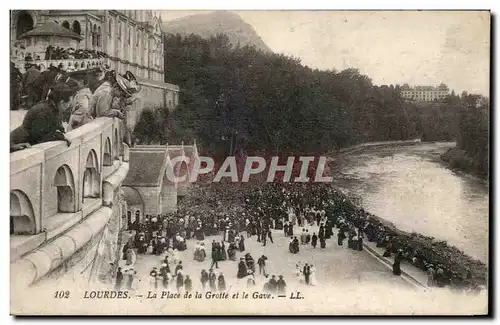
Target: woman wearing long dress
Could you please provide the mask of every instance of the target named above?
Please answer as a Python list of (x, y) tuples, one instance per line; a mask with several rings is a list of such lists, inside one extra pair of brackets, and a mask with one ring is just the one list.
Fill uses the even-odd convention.
[(218, 278), (218, 288), (219, 292), (222, 292), (226, 290), (226, 285), (224, 277), (222, 273), (221, 272)]
[(316, 270), (314, 266), (312, 264), (310, 267), (310, 275), (309, 284), (313, 286), (317, 285), (316, 274)]
[(200, 244), (201, 243), (197, 242), (194, 249), (194, 260), (199, 261), (200, 261)]
[(395, 259), (393, 265), (393, 274), (396, 275), (401, 275), (400, 260), (400, 254), (398, 253), (395, 257)]
[(130, 247), (127, 251), (127, 260), (126, 265), (131, 265), (133, 261), (133, 251)]
[(124, 246), (122, 250), (123, 257), (122, 258), (123, 260), (127, 260), (128, 249), (133, 246), (131, 245), (127, 242)]
[(240, 263), (239, 261), (238, 267), (237, 278), (240, 279), (245, 277), (249, 274), (248, 273), (247, 267), (245, 263), (245, 259), (243, 257), (241, 258), (240, 259)]
[(289, 242), (289, 251), (293, 254), (295, 254), (294, 239), (292, 238)]
[(227, 251), (228, 256), (230, 260), (235, 261), (236, 259), (236, 245), (233, 243), (231, 243)]
[(304, 277), (302, 273), (302, 268), (300, 264), (296, 264), (296, 274), (297, 280), (299, 283), (303, 283), (304, 281)]
[(245, 250), (244, 237), (242, 236), (240, 236), (239, 244), (239, 248), (240, 252), (246, 251)]
[(226, 251), (224, 242), (222, 240), (221, 245), (221, 260), (223, 261), (227, 260), (227, 253)]
[(253, 275), (249, 275), (247, 281), (247, 288), (251, 288), (255, 286), (255, 284), (254, 275), (252, 274)]
[(200, 247), (199, 253), (200, 257), (200, 261), (202, 262), (204, 261), (206, 257), (206, 253), (205, 246), (204, 242), (201, 242)]
[(178, 264), (177, 263), (179, 260), (178, 250), (176, 249), (174, 249), (172, 255), (172, 259), (174, 264)]

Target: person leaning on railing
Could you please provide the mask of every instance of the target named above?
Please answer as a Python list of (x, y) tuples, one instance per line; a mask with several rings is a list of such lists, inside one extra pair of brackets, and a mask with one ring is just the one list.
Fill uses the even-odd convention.
[(72, 142), (64, 135), (64, 128), (62, 124), (62, 112), (66, 111), (77, 89), (77, 85), (68, 78), (58, 82), (51, 88), (46, 100), (41, 101), (32, 107), (27, 113), (21, 125), (10, 133), (10, 150), (11, 152), (27, 148), (33, 145), (45, 142), (60, 140), (66, 141), (67, 145), (70, 146)]
[[(121, 119), (125, 119), (124, 111), (126, 112), (137, 98), (132, 96), (139, 91), (135, 78), (129, 72), (125, 77), (113, 71), (109, 71), (105, 75), (102, 83), (95, 91), (90, 101), (90, 106), (92, 117), (116, 117)], [(124, 136), (123, 140), (127, 145), (131, 146), (131, 129), (127, 125), (123, 125), (122, 128)], [(128, 124), (127, 118), (124, 124)]]
[(92, 96), (92, 93), (89, 88), (85, 78), (81, 79), (74, 79), (77, 84), (77, 91), (70, 104), (71, 114), (69, 118), (67, 131), (70, 131), (79, 127), (93, 120), (93, 119), (90, 113), (90, 100)]

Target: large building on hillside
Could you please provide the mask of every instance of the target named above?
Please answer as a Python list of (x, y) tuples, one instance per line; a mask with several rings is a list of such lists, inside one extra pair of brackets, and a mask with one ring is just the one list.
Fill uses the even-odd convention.
[[(163, 33), (161, 27), (161, 16), (158, 11), (148, 10), (11, 10), (11, 61), (15, 62), (22, 72), (25, 60), (28, 56), (44, 69), (51, 65), (60, 65), (60, 60), (46, 61), (46, 50), (49, 45), (66, 49), (87, 50), (104, 53), (106, 57), (105, 61), (111, 68), (123, 74), (130, 70), (144, 87), (142, 96), (145, 107), (166, 107), (170, 110), (174, 110), (179, 101), (179, 87), (165, 82)], [(73, 60), (76, 62), (63, 62), (64, 69), (68, 68), (69, 63), (72, 68), (86, 64), (102, 64), (104, 60)]]
[(449, 88), (445, 84), (441, 83), (438, 87), (430, 86), (419, 86), (411, 87), (407, 84), (404, 84), (401, 88), (401, 97), (408, 100), (423, 101), (431, 101), (440, 100), (444, 98), (449, 95)]

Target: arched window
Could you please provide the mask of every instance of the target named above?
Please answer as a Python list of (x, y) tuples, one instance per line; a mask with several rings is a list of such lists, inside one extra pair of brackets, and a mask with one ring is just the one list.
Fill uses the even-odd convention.
[(130, 46), (131, 42), (131, 29), (129, 26), (128, 33), (128, 43)]
[(91, 150), (87, 157), (84, 174), (83, 181), (83, 199), (88, 198), (98, 198), (100, 195), (100, 184), (99, 165), (97, 155), (94, 150)]
[(111, 39), (112, 38), (113, 26), (113, 21), (110, 17), (108, 24), (108, 35)]
[(68, 21), (63, 21), (62, 26), (67, 29), (70, 29), (70, 25)]
[(33, 208), (29, 199), (26, 194), (18, 190), (15, 190), (10, 193), (10, 235), (34, 235), (36, 232), (36, 226)]
[(72, 28), (75, 33), (79, 35), (81, 34), (81, 28), (80, 24), (76, 19), (73, 23), (73, 27)]
[(67, 165), (62, 165), (57, 171), (54, 180), (54, 184), (57, 188), (57, 203), (58, 209), (56, 210), (60, 213), (69, 212), (74, 212), (75, 208), (74, 199), (74, 179), (71, 170)]
[(97, 40), (96, 44), (97, 46), (101, 46), (101, 28), (99, 25), (97, 32)]
[(97, 27), (94, 23), (92, 31), (92, 46), (96, 46), (97, 42)]
[(23, 11), (19, 13), (16, 26), (16, 35), (18, 39), (20, 35), (21, 35), (33, 29), (34, 25), (34, 22), (32, 17), (28, 12), (24, 11)]
[(114, 132), (114, 158), (115, 160), (119, 160), (120, 146), (120, 142), (119, 135), (117, 127)]
[(109, 137), (106, 139), (104, 152), (103, 159), (103, 166), (112, 166), (112, 162), (111, 147), (111, 142), (109, 138)]
[(136, 33), (136, 47), (140, 46), (139, 45), (140, 32), (138, 30)]

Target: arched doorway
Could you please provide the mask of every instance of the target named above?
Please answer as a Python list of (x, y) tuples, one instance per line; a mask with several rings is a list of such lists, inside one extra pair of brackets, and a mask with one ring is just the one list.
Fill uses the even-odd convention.
[(16, 38), (19, 39), (19, 36), (33, 29), (34, 27), (34, 22), (32, 17), (28, 12), (24, 11), (23, 11), (18, 14), (18, 17), (16, 27)]
[[(131, 223), (140, 222), (142, 218), (145, 208), (144, 201), (141, 195), (138, 190), (132, 187), (122, 186), (123, 194), (124, 199), (127, 203), (128, 210), (131, 211), (131, 215), (132, 218)], [(139, 211), (139, 215), (137, 215), (137, 211)], [(134, 216), (132, 213), (135, 213)]]
[[(171, 181), (168, 176), (166, 170), (163, 176), (161, 189), (159, 199), (159, 204), (161, 208), (161, 213), (169, 213), (175, 211), (177, 206), (178, 196), (178, 188), (176, 183)], [(167, 168), (171, 168), (170, 162), (167, 162)]]
[(181, 178), (185, 177), (184, 181), (180, 182), (177, 183), (177, 191), (178, 201), (182, 200), (182, 199), (187, 193), (187, 189), (189, 185), (189, 177), (190, 179), (189, 167), (188, 165), (184, 160), (176, 165), (176, 176), (180, 178)]
[(80, 24), (76, 19), (73, 23), (73, 25), (72, 29), (76, 34), (80, 35), (81, 33), (81, 26)]
[(92, 46), (96, 46), (97, 44), (97, 27), (94, 23), (92, 31)]
[(10, 235), (34, 235), (36, 232), (36, 226), (34, 212), (33, 208), (29, 199), (25, 193), (19, 190), (15, 190), (10, 192)]
[(110, 137), (106, 138), (103, 159), (103, 165), (106, 166), (112, 166), (112, 162), (111, 147), (111, 142), (109, 138)]
[(71, 170), (67, 165), (62, 165), (57, 171), (54, 180), (54, 184), (57, 188), (57, 211), (60, 213), (70, 212), (74, 212), (75, 208), (74, 193), (74, 179)]
[(100, 195), (100, 184), (99, 165), (97, 155), (94, 150), (91, 150), (87, 157), (84, 174), (83, 181), (83, 201), (86, 198), (98, 198)]

